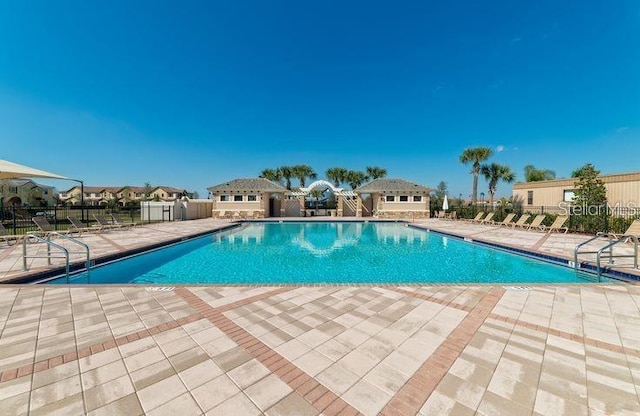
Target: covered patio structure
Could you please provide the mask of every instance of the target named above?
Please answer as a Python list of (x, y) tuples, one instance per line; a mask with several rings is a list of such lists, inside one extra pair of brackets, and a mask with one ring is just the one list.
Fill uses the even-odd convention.
[(289, 192), (285, 187), (263, 178), (239, 178), (208, 188), (213, 202), (212, 214), (213, 218), (256, 218), (281, 217), (285, 215), (284, 206), (284, 196)]
[(355, 189), (356, 196), (356, 217), (371, 216), (378, 218), (393, 219), (415, 219), (430, 218), (430, 207), (429, 188), (403, 179), (394, 179), (378, 178)]

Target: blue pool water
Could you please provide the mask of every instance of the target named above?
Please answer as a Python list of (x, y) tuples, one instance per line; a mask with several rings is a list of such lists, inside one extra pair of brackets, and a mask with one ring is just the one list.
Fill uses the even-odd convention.
[[(207, 283), (211, 284), (364, 283), (581, 283), (589, 282), (571, 269), (466, 242), (439, 234), (409, 227), (401, 223), (253, 223), (175, 245), (92, 269), (89, 276), (91, 283), (176, 284)], [(87, 274), (72, 278), (72, 283), (87, 283)], [(66, 279), (58, 279), (53, 283), (66, 283)]]

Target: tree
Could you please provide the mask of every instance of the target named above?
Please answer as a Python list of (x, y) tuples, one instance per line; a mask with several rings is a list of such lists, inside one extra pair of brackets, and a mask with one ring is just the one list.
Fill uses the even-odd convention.
[(601, 173), (590, 163), (588, 163), (572, 171), (571, 176), (572, 178), (576, 178), (587, 177), (593, 174), (594, 170), (597, 174)]
[(285, 187), (290, 190), (291, 190), (291, 178), (295, 176), (294, 175), (293, 168), (290, 166), (281, 166), (281, 167), (277, 169), (281, 172), (281, 176), (285, 181)]
[(525, 181), (528, 182), (551, 180), (555, 179), (556, 175), (553, 170), (545, 169), (538, 169), (534, 167), (536, 166), (530, 165), (526, 165), (524, 168), (525, 177)]
[(143, 200), (148, 200), (150, 195), (153, 190), (151, 183), (147, 182), (144, 183), (143, 192)]
[(329, 180), (333, 181), (335, 187), (340, 187), (343, 182), (346, 182), (347, 178), (348, 170), (344, 168), (334, 167), (335, 168), (330, 168), (325, 172), (326, 176)]
[(366, 181), (367, 177), (365, 173), (360, 171), (348, 171), (346, 179), (346, 182), (348, 182), (352, 189), (355, 189), (361, 185), (362, 185), (362, 183)]
[(319, 201), (324, 195), (324, 190), (317, 189), (313, 189), (310, 193), (312, 197), (316, 199), (316, 201), (315, 208), (317, 209), (319, 205)]
[(606, 192), (606, 188), (603, 181), (599, 178), (600, 172), (592, 164), (588, 163), (572, 172), (572, 176), (578, 179), (574, 184), (575, 188), (573, 201), (577, 206), (573, 211), (575, 215), (575, 219), (584, 231), (589, 233), (603, 231), (607, 231), (608, 226), (607, 221), (608, 213), (606, 207), (607, 199)]
[(515, 175), (508, 166), (502, 165), (496, 163), (492, 163), (488, 165), (486, 164), (481, 166), (481, 173), (489, 183), (490, 206), (493, 207), (494, 196), (497, 190), (497, 185), (500, 180), (509, 183), (513, 182), (515, 179)]
[(191, 194), (191, 198), (194, 199), (199, 199), (199, 195), (198, 191), (194, 191), (189, 194)]
[(447, 192), (447, 184), (443, 181), (441, 181), (437, 186), (434, 192), (434, 197), (438, 199), (439, 200), (443, 200)]
[(588, 163), (572, 173), (572, 177), (579, 179), (574, 184), (576, 188), (574, 194), (574, 202), (579, 205), (588, 206), (601, 206), (607, 203), (606, 189), (603, 181), (599, 178), (600, 172), (592, 164)]
[(477, 195), (478, 177), (480, 173), (481, 162), (486, 160), (492, 156), (493, 152), (491, 148), (483, 147), (478, 147), (476, 148), (469, 148), (464, 150), (460, 157), (460, 162), (464, 164), (471, 164), (472, 168), (471, 172), (473, 176), (472, 205), (477, 203)]
[(383, 178), (387, 176), (387, 171), (386, 169), (375, 166), (372, 167), (368, 166), (366, 168), (366, 176), (371, 179)]
[(296, 165), (291, 168), (293, 176), (299, 180), (299, 187), (305, 187), (305, 183), (307, 178), (312, 179), (316, 179), (317, 175), (311, 166), (307, 165)]
[(282, 172), (278, 169), (264, 169), (259, 176), (260, 178), (264, 178), (277, 183), (281, 183), (282, 179)]

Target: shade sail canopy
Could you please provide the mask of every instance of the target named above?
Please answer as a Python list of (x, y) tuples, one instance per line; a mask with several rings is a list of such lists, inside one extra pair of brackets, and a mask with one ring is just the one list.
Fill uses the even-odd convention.
[(30, 178), (32, 177), (60, 179), (71, 179), (66, 177), (52, 173), (4, 160), (0, 160), (0, 179)]

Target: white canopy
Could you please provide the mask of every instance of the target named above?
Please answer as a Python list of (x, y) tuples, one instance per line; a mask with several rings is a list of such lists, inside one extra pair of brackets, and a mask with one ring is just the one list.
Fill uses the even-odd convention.
[(18, 164), (4, 160), (0, 160), (0, 179), (30, 178), (33, 177), (60, 179), (69, 179), (69, 178), (59, 175), (41, 170)]

